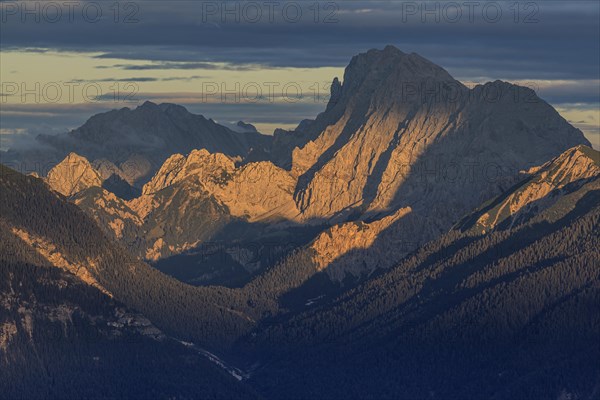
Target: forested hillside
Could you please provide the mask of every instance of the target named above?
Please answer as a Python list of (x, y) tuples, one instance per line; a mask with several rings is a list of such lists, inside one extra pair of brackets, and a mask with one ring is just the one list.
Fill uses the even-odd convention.
[(83, 282), (74, 276), (51, 265), (33, 249), (12, 233), (4, 222), (0, 221), (0, 337), (0, 397), (7, 399), (60, 399), (159, 398), (182, 399), (196, 398), (229, 399), (235, 398), (244, 399), (257, 397), (252, 391), (199, 354), (166, 337), (141, 315), (132, 312), (122, 304)]
[(168, 277), (132, 256), (115, 242), (108, 239), (93, 221), (76, 206), (60, 196), (49, 191), (42, 180), (28, 176), (24, 176), (0, 165), (0, 203), (2, 207), (2, 220), (9, 229), (16, 229), (27, 233), (31, 246), (36, 247), (48, 243), (52, 243), (52, 253), (66, 259), (71, 264), (85, 268), (101, 286), (114, 295), (116, 299), (141, 312), (168, 333), (182, 339), (221, 347), (253, 325), (253, 318), (241, 312), (247, 307), (247, 302), (235, 294), (231, 289), (215, 287), (207, 288), (195, 288)]

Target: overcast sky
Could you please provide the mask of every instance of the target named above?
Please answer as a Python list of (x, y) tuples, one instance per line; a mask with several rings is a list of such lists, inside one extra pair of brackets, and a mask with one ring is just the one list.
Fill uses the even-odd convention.
[(80, 125), (93, 113), (119, 107), (134, 107), (146, 100), (180, 103), (197, 113), (226, 122), (242, 120), (256, 124), (264, 133), (271, 133), (275, 127), (292, 127), (305, 118), (312, 118), (324, 108), (330, 82), (336, 76), (342, 77), (344, 68), (354, 54), (391, 44), (406, 52), (416, 52), (447, 69), (456, 78), (467, 83), (481, 83), (499, 78), (535, 88), (539, 95), (553, 105), (570, 121), (584, 131), (595, 146), (600, 148), (600, 66), (599, 39), (600, 1), (440, 2), (362, 1), (313, 2), (259, 1), (255, 2), (149, 1), (119, 2), (117, 7), (113, 1), (23, 2), (1, 1), (0, 126), (4, 140), (10, 134), (62, 132)]

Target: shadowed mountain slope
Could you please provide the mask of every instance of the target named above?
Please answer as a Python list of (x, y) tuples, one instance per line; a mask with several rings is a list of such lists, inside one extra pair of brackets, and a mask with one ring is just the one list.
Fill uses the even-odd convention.
[[(250, 389), (207, 360), (204, 356), (167, 337), (148, 320), (92, 285), (76, 269), (84, 269), (81, 264), (71, 269), (64, 255), (57, 247), (50, 249), (41, 243), (31, 247), (30, 238), (4, 220), (4, 204), (0, 219), (0, 387), (4, 399), (70, 399), (93, 398), (99, 399), (122, 398), (142, 399), (153, 398), (184, 398), (245, 399), (258, 397)], [(11, 184), (10, 190), (24, 190)], [(3, 183), (2, 190), (8, 189)]]

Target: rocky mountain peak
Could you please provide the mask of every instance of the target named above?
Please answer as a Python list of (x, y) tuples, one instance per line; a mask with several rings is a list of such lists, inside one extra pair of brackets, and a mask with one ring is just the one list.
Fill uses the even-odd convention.
[(226, 175), (235, 169), (235, 160), (232, 158), (220, 153), (211, 153), (204, 149), (194, 150), (186, 157), (180, 154), (175, 154), (168, 158), (159, 170), (150, 181), (143, 188), (143, 194), (148, 195), (159, 191), (178, 182), (191, 179), (201, 182), (210, 179), (214, 180), (218, 176)]
[(587, 145), (579, 145), (568, 150), (559, 157), (558, 159), (564, 158), (581, 157), (585, 162), (590, 164), (590, 168), (592, 168), (597, 172), (600, 167), (600, 152)]
[(418, 84), (423, 80), (454, 83), (458, 83), (446, 70), (415, 53), (406, 54), (391, 45), (382, 50), (373, 49), (353, 57), (344, 74), (344, 94), (368, 85), (373, 86), (373, 90), (391, 86), (397, 92), (401, 90), (403, 85)]
[(85, 157), (81, 156), (74, 152), (70, 152), (67, 156), (62, 162), (77, 163), (89, 164), (89, 162)]
[(396, 47), (392, 45), (386, 45), (383, 50), (383, 53), (390, 54), (404, 54), (403, 52)]
[(99, 172), (94, 169), (87, 159), (72, 152), (62, 161), (49, 171), (46, 181), (52, 190), (56, 191), (68, 197), (76, 194), (88, 188), (96, 186), (101, 187), (103, 180)]
[(160, 107), (155, 103), (151, 101), (145, 101), (143, 104), (138, 107), (139, 109), (146, 110), (154, 110)]
[[(346, 69), (338, 102), (332, 102), (302, 134), (307, 140), (293, 150), (291, 172), (299, 178), (294, 195), (303, 220), (324, 219), (335, 222), (353, 220), (358, 215), (364, 221), (384, 218), (402, 209), (412, 209), (411, 213), (391, 222), (374, 243), (370, 251), (375, 257), (374, 265), (383, 261), (378, 257), (389, 244), (385, 237), (393, 236), (407, 242), (405, 253), (434, 238), (457, 222), (458, 218), (517, 183), (522, 178), (518, 171), (543, 163), (580, 144), (589, 144), (582, 133), (571, 125), (531, 90), (500, 81), (491, 82), (471, 90), (453, 78), (445, 70), (415, 53), (407, 54), (391, 47), (381, 50), (372, 50), (355, 56)], [(334, 80), (332, 87), (339, 87), (341, 82)], [(582, 171), (587, 167), (578, 166), (575, 170)]]
[[(464, 218), (457, 225), (458, 229), (484, 233), (494, 229), (511, 227), (526, 220), (559, 203), (586, 185), (590, 186), (589, 190), (600, 190), (600, 152), (584, 145), (580, 145), (569, 149), (557, 157), (540, 166), (529, 169), (525, 174), (525, 179), (517, 185), (500, 196), (485, 204), (478, 210)], [(576, 201), (566, 201), (571, 207)]]
[(245, 132), (251, 132), (258, 133), (258, 131), (254, 125), (245, 122), (240, 120), (236, 123), (236, 127), (240, 129), (240, 131)]
[(51, 163), (64, 158), (71, 150), (91, 160), (106, 160), (125, 171), (123, 164), (131, 165), (136, 173), (120, 177), (138, 189), (145, 184), (170, 155), (177, 153), (186, 154), (195, 149), (201, 148), (235, 157), (247, 157), (252, 150), (267, 153), (273, 137), (261, 134), (247, 124), (244, 129), (231, 129), (201, 115), (190, 112), (183, 106), (168, 103), (158, 104), (148, 101), (132, 109), (127, 107), (93, 115), (81, 126), (67, 133), (56, 135), (38, 135), (35, 140), (48, 149), (42, 154), (32, 150), (12, 151), (7, 162), (19, 162), (32, 159), (42, 164)]
[[(330, 92), (330, 98), (327, 107), (327, 111), (334, 107), (339, 101), (342, 93), (342, 85), (339, 80), (338, 77), (335, 77), (331, 85)], [(304, 121), (303, 120), (299, 126), (298, 126), (297, 130), (302, 130), (301, 126)]]
[(539, 167), (532, 168), (528, 173), (532, 178), (529, 182), (535, 182), (546, 185), (552, 190), (557, 189), (576, 182), (596, 177), (600, 177), (600, 152), (597, 151), (585, 145), (580, 145), (569, 149), (554, 159)]
[(185, 107), (184, 106), (172, 103), (162, 103), (158, 105), (158, 107), (162, 112), (169, 114), (180, 114), (182, 115), (186, 113), (189, 113), (189, 110)]

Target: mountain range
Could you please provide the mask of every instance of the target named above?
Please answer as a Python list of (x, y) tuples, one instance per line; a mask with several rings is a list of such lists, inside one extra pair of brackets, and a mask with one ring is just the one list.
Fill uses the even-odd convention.
[(126, 107), (93, 116), (80, 127), (65, 134), (55, 135), (38, 135), (34, 146), (29, 149), (19, 149), (9, 150), (3, 157), (5, 163), (17, 166), (24, 165), (30, 169), (41, 168), (37, 173), (46, 174), (47, 168), (61, 160), (71, 152), (75, 152), (92, 161), (105, 181), (113, 175), (138, 188), (146, 182), (165, 160), (175, 153), (204, 148), (212, 152), (218, 151), (233, 157), (246, 157), (252, 150), (259, 151), (269, 146), (271, 137), (247, 128), (234, 130), (198, 115), (188, 112), (184, 107), (173, 104), (155, 104), (148, 101), (133, 110)]
[[(390, 46), (354, 56), (341, 79), (334, 78), (327, 108), (313, 120), (303, 120), (296, 129), (265, 136), (243, 121), (229, 128), (175, 105), (146, 103), (137, 108), (116, 110), (91, 117), (83, 126), (65, 135), (37, 137), (50, 150), (45, 158), (61, 156), (43, 176), (25, 176), (4, 166), (0, 172), (3, 273), (7, 278), (0, 292), (5, 306), (0, 344), (4, 366), (34, 364), (29, 354), (37, 351), (39, 368), (26, 379), (42, 376), (30, 393), (36, 397), (77, 397), (77, 392), (106, 397), (340, 398), (593, 398), (599, 395), (600, 276), (598, 266), (600, 200), (600, 155), (583, 136), (532, 90), (500, 81), (468, 88), (425, 58)], [(170, 372), (155, 383), (156, 392), (118, 387), (79, 389), (95, 367), (106, 381), (118, 380), (109, 369), (119, 351), (129, 358), (137, 351), (122, 342), (132, 336), (149, 360), (161, 360)], [(65, 359), (83, 366), (71, 391), (66, 391), (49, 337), (31, 327), (41, 325), (57, 329)], [(20, 150), (6, 153), (9, 167), (32, 161), (41, 154)], [(92, 346), (64, 344), (82, 336), (84, 330), (100, 337)], [(116, 370), (126, 378), (140, 373), (124, 360)], [(151, 363), (143, 379), (151, 380), (162, 366)], [(109, 349), (105, 365), (95, 359), (100, 348)], [(19, 380), (17, 386), (3, 385), (11, 394), (30, 384)], [(189, 358), (202, 360), (179, 374)], [(16, 288), (17, 282), (28, 279), (28, 291)], [(188, 387), (194, 373), (204, 377)]]
[[(486, 200), (500, 194), (521, 178), (521, 172), (544, 162), (578, 144), (590, 145), (581, 132), (570, 125), (550, 106), (529, 89), (498, 81), (468, 89), (440, 67), (415, 54), (406, 54), (390, 46), (382, 50), (372, 50), (353, 58), (346, 70), (342, 85), (336, 77), (332, 86), (332, 97), (325, 111), (313, 121), (304, 121), (292, 136), (297, 147), (291, 149), (279, 144), (280, 131), (267, 152), (272, 159), (260, 161), (244, 161), (242, 147), (234, 151), (219, 141), (208, 147), (170, 155), (141, 188), (141, 194), (133, 198), (119, 196), (108, 188), (101, 168), (93, 168), (79, 155), (71, 154), (51, 170), (47, 178), (54, 189), (68, 196), (75, 196), (75, 202), (95, 218), (106, 233), (126, 242), (134, 253), (150, 261), (164, 260), (198, 248), (207, 243), (217, 243), (226, 254), (232, 241), (245, 252), (272, 240), (282, 249), (311, 243), (324, 230), (340, 237), (344, 251), (328, 258), (337, 258), (351, 249), (345, 238), (356, 222), (377, 228), (365, 244), (382, 234), (379, 243), (386, 248), (395, 243), (398, 258), (448, 230), (457, 219)], [(146, 103), (134, 111), (121, 111), (118, 126), (135, 126), (134, 132), (145, 131), (146, 127), (138, 115), (153, 114), (159, 120), (164, 114), (182, 119), (176, 126), (189, 125), (188, 119), (195, 120), (180, 107)], [(353, 261), (349, 267), (331, 269), (333, 279), (358, 278), (388, 264), (390, 259), (377, 245), (373, 249), (374, 256), (363, 268)], [(76, 132), (105, 132), (110, 117), (92, 118)], [(265, 268), (266, 264), (249, 266), (236, 260), (229, 261), (242, 276)], [(110, 129), (102, 142), (109, 142), (114, 135)], [(202, 276), (189, 276), (197, 282), (203, 282)], [(90, 134), (77, 133), (77, 137), (97, 137)], [(291, 161), (289, 165), (280, 164), (287, 156)], [(292, 235), (286, 234), (291, 226), (296, 227)], [(203, 140), (211, 141), (212, 130)], [(269, 148), (267, 140), (262, 140), (263, 148)], [(205, 275), (212, 279), (213, 270)]]

